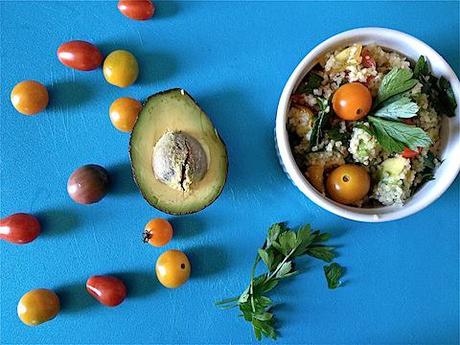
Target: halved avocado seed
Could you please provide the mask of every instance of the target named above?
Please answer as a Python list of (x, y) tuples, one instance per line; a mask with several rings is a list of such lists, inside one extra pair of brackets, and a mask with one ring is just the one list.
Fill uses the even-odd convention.
[(185, 132), (179, 131), (173, 132), (168, 130), (158, 141), (154, 147), (152, 161), (152, 167), (156, 178), (170, 187), (180, 191), (186, 192), (190, 191), (192, 184), (201, 180), (207, 172), (207, 159), (206, 154), (201, 145), (197, 140)]

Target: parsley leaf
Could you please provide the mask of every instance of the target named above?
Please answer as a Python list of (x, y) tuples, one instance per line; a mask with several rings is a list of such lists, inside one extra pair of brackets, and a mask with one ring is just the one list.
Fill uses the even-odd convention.
[(361, 129), (368, 133), (369, 135), (374, 136), (375, 134), (372, 128), (367, 126), (363, 123), (358, 123), (353, 126), (360, 129)]
[[(330, 235), (317, 230), (312, 232), (310, 225), (304, 225), (296, 231), (289, 229), (285, 223), (276, 223), (270, 227), (263, 247), (259, 249), (252, 268), (250, 284), (240, 296), (229, 298), (216, 303), (217, 306), (223, 309), (238, 307), (244, 320), (251, 323), (256, 339), (260, 340), (264, 337), (276, 339), (275, 317), (272, 310), (273, 301), (265, 294), (277, 287), (280, 281), (298, 274), (295, 268), (295, 258), (304, 255), (308, 255), (329, 262), (334, 258), (333, 247), (327, 247), (320, 244), (330, 239)], [(334, 284), (338, 286), (334, 281), (338, 271), (332, 263), (333, 274), (325, 274), (329, 285)], [(261, 260), (267, 267), (267, 272), (255, 277), (256, 267)], [(337, 277), (342, 275), (343, 271)]]
[(335, 248), (323, 246), (316, 246), (314, 247), (310, 247), (306, 252), (307, 255), (311, 256), (326, 262), (331, 262), (335, 257), (335, 255), (332, 250)]
[(336, 263), (333, 263), (329, 265), (326, 265), (323, 267), (325, 275), (327, 280), (329, 290), (330, 289), (334, 289), (340, 286), (341, 284), (340, 278), (341, 278), (344, 272), (344, 271), (343, 267)]
[(409, 90), (413, 88), (417, 83), (417, 79), (412, 79), (413, 73), (407, 69), (395, 68), (388, 72), (384, 77), (380, 86), (376, 100), (375, 104), (376, 106), (396, 95), (400, 94)]
[(302, 85), (298, 88), (296, 93), (300, 94), (305, 93), (310, 94), (314, 91), (312, 90), (319, 88), (323, 79), (322, 77), (315, 73), (312, 72), (307, 75), (306, 80)]
[(443, 77), (440, 77), (438, 82), (439, 92), (439, 100), (437, 104), (441, 114), (445, 114), (446, 116), (451, 117), (455, 116), (455, 111), (457, 104), (453, 90), (449, 81)]
[(310, 138), (310, 142), (313, 147), (319, 145), (324, 135), (323, 130), (327, 123), (329, 119), (330, 115), (330, 108), (328, 100), (318, 97), (317, 100), (320, 110), (315, 120), (312, 130)]
[(396, 120), (400, 118), (411, 118), (417, 115), (419, 108), (417, 104), (413, 102), (407, 97), (402, 97), (397, 100), (384, 106), (376, 111), (373, 115), (378, 117)]
[(376, 137), (380, 145), (388, 152), (402, 152), (405, 146), (412, 150), (416, 150), (419, 147), (429, 147), (432, 143), (431, 138), (420, 128), (408, 125), (398, 122), (381, 119), (373, 116), (368, 116), (368, 120), (373, 126)]
[(414, 77), (418, 79), (423, 86), (422, 91), (427, 94), (431, 102), (438, 113), (439, 114), (443, 114), (449, 117), (454, 117), (457, 104), (453, 90), (449, 81), (443, 77), (437, 78), (432, 75), (429, 65), (424, 56), (420, 56), (414, 68)]
[(421, 179), (420, 182), (415, 190), (416, 190), (421, 187), (427, 182), (433, 180), (434, 180), (434, 169), (436, 168), (435, 159), (436, 158), (434, 154), (430, 151), (429, 151), (424, 159), (423, 164), (424, 168), (422, 172), (420, 172)]
[(326, 133), (327, 137), (331, 140), (337, 141), (341, 141), (343, 143), (347, 142), (350, 138), (350, 134), (346, 132), (340, 132), (340, 130), (338, 128), (334, 127), (334, 128), (327, 130)]
[(418, 60), (414, 68), (414, 78), (415, 78), (419, 79), (421, 76), (425, 76), (429, 74), (430, 72), (428, 64), (424, 56), (422, 55), (421, 55)]

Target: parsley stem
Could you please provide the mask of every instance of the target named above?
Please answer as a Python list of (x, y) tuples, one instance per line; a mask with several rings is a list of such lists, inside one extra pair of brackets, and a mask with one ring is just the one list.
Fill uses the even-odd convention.
[(239, 296), (234, 297), (225, 299), (224, 299), (215, 303), (216, 305), (220, 306), (234, 302), (237, 302), (239, 298)]
[(260, 260), (260, 258), (259, 254), (256, 254), (256, 256), (251, 272), (251, 277), (250, 290), (249, 288), (250, 293), (251, 305), (253, 312), (255, 312), (255, 307), (254, 303), (253, 290), (254, 280), (256, 268)]
[(298, 248), (296, 247), (295, 247), (287, 254), (283, 260), (271, 274), (267, 276), (266, 281), (268, 281), (274, 277), (278, 272), (284, 264), (290, 257), (295, 251)]

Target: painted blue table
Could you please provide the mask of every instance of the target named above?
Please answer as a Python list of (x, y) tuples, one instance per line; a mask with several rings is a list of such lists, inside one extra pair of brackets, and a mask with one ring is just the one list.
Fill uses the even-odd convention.
[[(367, 343), (398, 343), (455, 344), (459, 342), (459, 180), (433, 205), (408, 219), (384, 224), (363, 224), (341, 219), (312, 204), (287, 180), (276, 159), (273, 140), (275, 110), (282, 87), (296, 64), (312, 47), (337, 32), (361, 26), (383, 26), (407, 31), (431, 45), (459, 72), (459, 2), (316, 3), (214, 2), (159, 3), (154, 20), (136, 23), (120, 15), (113, 1), (2, 1), (1, 14), (1, 216), (20, 211), (38, 214), (44, 223), (44, 233), (35, 243), (20, 247), (1, 242), (1, 343), (99, 344), (130, 343), (254, 343), (250, 327), (234, 311), (226, 312), (214, 308), (213, 301), (239, 293), (246, 285), (256, 248), (262, 243), (269, 224), (287, 219), (295, 226), (309, 221), (314, 227), (333, 233), (340, 252), (339, 262), (347, 267), (345, 287), (332, 291), (326, 289), (321, 262), (302, 261), (303, 274), (282, 285), (275, 295), (282, 343)], [(154, 92), (173, 87), (184, 87), (194, 96), (211, 117), (226, 142), (230, 159), (230, 171), (224, 192), (214, 205), (195, 215), (171, 218), (177, 234), (167, 248), (181, 248), (191, 256), (194, 277), (183, 287), (174, 291), (160, 287), (154, 275), (154, 262), (162, 251), (141, 243), (142, 226), (151, 218), (164, 215), (145, 204), (131, 179), (127, 150), (129, 136), (113, 129), (108, 117), (108, 105), (120, 95), (144, 99)], [(100, 70), (82, 74), (62, 66), (55, 56), (58, 45), (73, 38), (93, 41), (106, 53), (117, 48), (129, 49), (138, 57), (141, 68), (140, 80), (129, 89), (119, 89), (105, 83)], [(98, 204), (83, 207), (72, 202), (66, 192), (66, 179), (75, 168), (88, 162), (107, 166), (114, 180), (114, 190)], [(38, 286), (57, 290), (62, 300), (62, 313), (53, 321), (34, 328), (23, 325), (16, 316), (16, 304), (23, 293)], [(47, 111), (35, 117), (20, 116), (11, 106), (8, 96), (15, 82), (34, 78), (49, 86), (51, 101)], [(83, 285), (90, 274), (116, 273), (126, 280), (130, 293), (126, 302), (116, 309), (104, 308), (88, 296)]]

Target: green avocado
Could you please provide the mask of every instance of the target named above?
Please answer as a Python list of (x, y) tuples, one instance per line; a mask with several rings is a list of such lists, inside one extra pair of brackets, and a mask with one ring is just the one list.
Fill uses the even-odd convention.
[(228, 163), (226, 147), (207, 116), (188, 93), (182, 89), (172, 89), (150, 96), (139, 115), (131, 134), (129, 151), (134, 178), (145, 200), (156, 208), (167, 213), (177, 215), (193, 213), (201, 210), (215, 201), (222, 191), (227, 177)]
[(382, 174), (386, 172), (389, 176), (398, 177), (403, 171), (406, 166), (406, 159), (402, 157), (396, 157), (392, 158), (389, 158), (382, 162), (380, 168), (381, 168), (381, 172)]

